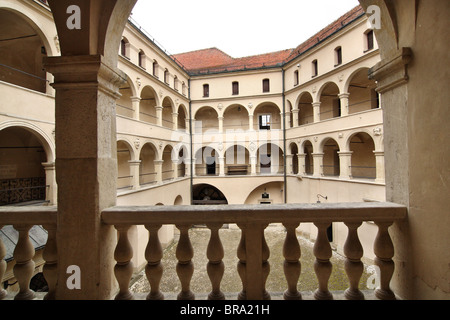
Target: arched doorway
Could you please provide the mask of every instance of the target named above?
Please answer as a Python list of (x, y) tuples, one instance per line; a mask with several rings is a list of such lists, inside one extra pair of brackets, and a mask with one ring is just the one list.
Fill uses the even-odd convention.
[(44, 202), (46, 199), (47, 189), (46, 174), (43, 164), (47, 162), (47, 155), (43, 145), (37, 135), (29, 130), (19, 127), (10, 127), (0, 131), (0, 206), (17, 204), (22, 203), (29, 203)]
[(223, 193), (217, 188), (211, 185), (207, 184), (199, 184), (193, 186), (193, 198), (192, 205), (223, 205), (228, 204), (227, 200)]

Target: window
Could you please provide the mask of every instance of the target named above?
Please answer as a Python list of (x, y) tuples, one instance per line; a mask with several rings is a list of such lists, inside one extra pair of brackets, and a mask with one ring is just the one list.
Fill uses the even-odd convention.
[(174, 88), (176, 91), (180, 91), (178, 89), (178, 85), (179, 81), (177, 76), (174, 76)]
[(164, 75), (164, 82), (167, 84), (169, 84), (169, 75), (170, 75), (168, 70), (166, 69), (165, 68)]
[(297, 69), (294, 73), (294, 86), (297, 86), (299, 83), (299, 72)]
[(209, 97), (209, 84), (204, 84), (203, 87), (203, 97)]
[(316, 60), (315, 59), (312, 63), (312, 77), (316, 77), (318, 74), (318, 61)]
[(127, 39), (126, 38), (122, 38), (120, 48), (120, 52), (122, 56), (129, 59), (129, 49), (130, 45)]
[(365, 43), (366, 50), (364, 51), (368, 51), (374, 49), (374, 34), (373, 30), (370, 30), (365, 33), (366, 41), (366, 45)]
[(342, 63), (342, 48), (340, 46), (335, 49), (335, 67), (341, 65)]
[(159, 65), (158, 67), (158, 62), (155, 60), (153, 63), (153, 77), (154, 75), (157, 79), (158, 77), (158, 71)]
[(239, 82), (233, 82), (232, 85), (232, 94), (235, 95), (239, 95)]
[(145, 54), (141, 49), (138, 55), (138, 62), (139, 66), (145, 69), (146, 65), (146, 58)]
[(261, 114), (263, 115), (259, 115), (259, 129), (262, 130), (270, 130), (271, 115), (269, 114)]
[(265, 93), (270, 92), (270, 80), (268, 79), (263, 79), (262, 86), (263, 84), (263, 92)]

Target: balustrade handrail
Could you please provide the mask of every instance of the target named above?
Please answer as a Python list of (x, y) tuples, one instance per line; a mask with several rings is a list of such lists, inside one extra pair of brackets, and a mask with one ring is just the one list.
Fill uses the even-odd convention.
[(229, 205), (225, 206), (219, 205), (193, 206), (118, 206), (102, 210), (102, 222), (112, 225), (117, 224), (136, 225), (155, 224), (179, 224), (214, 223), (239, 223), (258, 222), (262, 223), (311, 222), (327, 221), (332, 222), (377, 221), (394, 221), (404, 219), (407, 211), (405, 206), (387, 202), (357, 202), (353, 203), (328, 203), (294, 204), (250, 205)]
[(31, 226), (38, 225), (56, 225), (57, 221), (57, 206), (26, 206), (20, 207), (8, 206), (4, 206), (0, 208), (0, 225), (27, 225)]

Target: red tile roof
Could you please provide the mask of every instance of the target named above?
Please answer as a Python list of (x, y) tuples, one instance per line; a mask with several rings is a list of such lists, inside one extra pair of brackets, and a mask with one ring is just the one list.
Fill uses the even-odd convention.
[(221, 72), (269, 67), (279, 66), (295, 58), (313, 47), (334, 33), (343, 28), (361, 16), (364, 12), (362, 6), (357, 6), (301, 44), (293, 49), (288, 49), (280, 51), (257, 55), (239, 58), (234, 58), (216, 48), (211, 48), (173, 55), (172, 57), (179, 62), (191, 73), (196, 74), (200, 74)]

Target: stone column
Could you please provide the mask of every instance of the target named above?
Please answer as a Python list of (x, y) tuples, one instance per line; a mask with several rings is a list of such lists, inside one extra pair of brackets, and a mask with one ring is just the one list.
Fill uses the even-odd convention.
[(56, 163), (53, 162), (49, 163), (42, 163), (43, 166), (45, 171), (46, 181), (46, 200), (49, 201), (49, 205), (56, 205), (57, 203), (57, 188), (55, 170), (55, 164)]
[(157, 184), (161, 184), (162, 182), (162, 172), (163, 160), (154, 160), (154, 163), (156, 175), (156, 179)]
[(320, 110), (321, 102), (316, 102), (312, 103), (313, 107), (313, 111), (314, 123), (320, 122)]
[(139, 120), (140, 116), (140, 104), (141, 98), (139, 97), (131, 97), (133, 113), (133, 119), (138, 120)]
[(219, 127), (219, 133), (223, 133), (223, 127), (224, 117), (220, 116), (218, 117)]
[(306, 154), (298, 154), (298, 175), (306, 174), (306, 170), (305, 166), (306, 164), (305, 162)]
[(172, 113), (173, 131), (174, 129), (174, 131), (178, 130), (178, 113), (174, 112), (176, 113)]
[(353, 153), (352, 151), (341, 151), (343, 152), (338, 152), (340, 165), (340, 174), (339, 178), (342, 179), (350, 179), (351, 175), (351, 157)]
[(225, 157), (218, 157), (219, 163), (219, 176), (225, 176)]
[(161, 106), (155, 106), (156, 111), (157, 123), (158, 126), (163, 126), (163, 107)]
[(252, 155), (251, 157), (250, 155), (251, 169), (251, 174), (252, 176), (256, 175), (257, 172), (256, 171), (257, 156), (256, 155)]
[(338, 96), (340, 100), (341, 110), (341, 116), (347, 116), (349, 113), (349, 93), (342, 93), (338, 95)]
[(179, 175), (178, 174), (178, 165), (179, 161), (177, 158), (176, 160), (172, 160), (172, 165), (173, 175), (173, 179), (177, 179)]
[(190, 132), (190, 121), (189, 119), (185, 119), (185, 121), (186, 133), (189, 134)]
[(128, 161), (128, 162), (130, 166), (130, 173), (132, 181), (131, 180), (132, 189), (135, 190), (139, 189), (140, 187), (140, 170), (139, 172), (141, 161), (139, 160), (135, 160), (133, 161)]
[(376, 178), (375, 182), (385, 183), (385, 162), (384, 151), (374, 151), (375, 156), (376, 160)]
[(293, 127), (298, 127), (299, 125), (299, 118), (298, 120), (299, 109), (294, 109), (293, 111), (292, 109), (293, 117)]
[[(291, 113), (287, 112), (284, 114), (285, 120), (286, 129), (287, 129), (291, 128), (290, 121), (290, 114)], [(280, 116), (281, 120), (283, 117), (283, 113), (281, 113), (281, 118)]]
[(288, 174), (292, 174), (293, 172), (293, 155), (286, 155), (286, 163), (287, 169), (286, 167), (287, 173)]
[(313, 177), (322, 177), (323, 175), (323, 166), (322, 168), (323, 163), (323, 159), (324, 153), (312, 153), (313, 158), (314, 168)]
[(253, 114), (252, 114), (250, 115), (249, 116), (249, 131), (254, 131), (253, 125), (254, 126)]
[[(113, 227), (101, 223), (101, 211), (116, 205), (117, 159), (115, 106), (119, 93), (119, 85), (125, 81), (126, 76), (116, 68), (106, 65), (102, 54), (74, 56), (50, 57), (44, 59), (45, 69), (56, 77), (53, 86), (56, 90), (55, 105), (56, 135), (56, 179), (58, 186), (58, 227), (57, 232), (58, 254), (58, 279), (55, 299), (88, 299), (109, 299), (114, 289), (114, 249), (116, 241), (116, 233)], [(70, 290), (66, 284), (73, 266), (80, 272), (76, 275), (80, 281), (80, 288)]]

